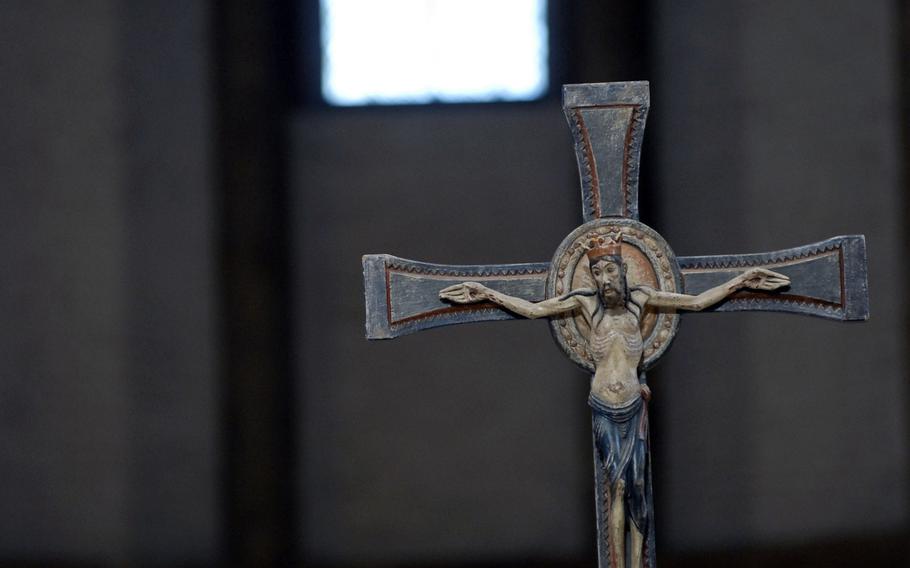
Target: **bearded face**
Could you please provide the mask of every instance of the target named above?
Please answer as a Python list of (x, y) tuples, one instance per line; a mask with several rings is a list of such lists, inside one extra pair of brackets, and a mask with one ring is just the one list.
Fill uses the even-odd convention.
[(626, 278), (624, 267), (620, 257), (604, 257), (591, 264), (591, 271), (597, 286), (600, 297), (605, 306), (612, 307), (625, 305), (627, 293)]

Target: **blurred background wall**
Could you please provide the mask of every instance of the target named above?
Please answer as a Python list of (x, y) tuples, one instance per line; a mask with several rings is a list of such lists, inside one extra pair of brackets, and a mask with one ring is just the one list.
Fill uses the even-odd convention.
[(213, 138), (209, 9), (198, 2), (167, 6), (99, 1), (95, 2), (15, 2), (0, 6), (0, 107), (0, 158), (2, 275), (0, 279), (0, 560), (7, 562), (120, 565), (134, 559), (166, 563), (214, 558), (220, 547), (220, 456), (222, 452), (217, 344), (219, 313), (212, 154)]
[(360, 254), (376, 252), (445, 263), (543, 262), (581, 219), (577, 172), (557, 93), (561, 83), (649, 79), (652, 101), (642, 160), (641, 216), (682, 255), (769, 251), (854, 232), (868, 235), (872, 320), (855, 326), (775, 314), (706, 314), (686, 317), (674, 347), (651, 377), (659, 558), (662, 566), (877, 566), (906, 564), (908, 551), (907, 303), (902, 296), (905, 200), (907, 8), (898, 2), (843, 0), (824, 2), (550, 2), (551, 94), (533, 103), (339, 109), (320, 102), (318, 5), (313, 2), (20, 2), (0, 6), (0, 188), (0, 315), (0, 565), (103, 566), (305, 565), (310, 566), (594, 566), (587, 379), (553, 347), (545, 322), (503, 322), (436, 330), (381, 344), (364, 341)]

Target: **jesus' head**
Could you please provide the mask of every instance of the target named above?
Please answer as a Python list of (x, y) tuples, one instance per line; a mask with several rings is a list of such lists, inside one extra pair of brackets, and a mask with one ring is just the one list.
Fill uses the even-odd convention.
[(624, 264), (620, 256), (605, 256), (591, 260), (590, 265), (592, 274), (596, 283), (600, 299), (606, 307), (617, 307), (624, 306), (628, 298), (629, 293)]
[(624, 306), (628, 298), (629, 292), (626, 277), (626, 271), (621, 252), (622, 242), (622, 234), (604, 236), (591, 241), (587, 256), (589, 265), (597, 287), (598, 294), (605, 307), (615, 307)]

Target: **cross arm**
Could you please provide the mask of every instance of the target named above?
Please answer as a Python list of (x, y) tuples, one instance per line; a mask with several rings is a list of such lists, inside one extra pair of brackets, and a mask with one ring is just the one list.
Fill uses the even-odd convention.
[(791, 279), (791, 285), (783, 290), (770, 292), (741, 290), (706, 311), (764, 311), (787, 312), (840, 320), (867, 320), (869, 315), (866, 254), (864, 235), (836, 237), (800, 247), (764, 253), (732, 255), (677, 257), (683, 277), (685, 293), (695, 295), (732, 278), (750, 268), (761, 267), (782, 273)]
[(472, 322), (519, 319), (516, 315), (491, 302), (482, 302), (474, 304), (455, 305), (440, 300), (439, 293), (443, 288), (466, 281), (477, 281), (496, 291), (530, 301), (544, 300), (549, 263), (537, 263), (486, 265), (443, 265), (409, 260), (386, 254), (373, 254), (363, 256), (366, 315), (366, 338), (371, 339), (389, 339), (435, 327)]

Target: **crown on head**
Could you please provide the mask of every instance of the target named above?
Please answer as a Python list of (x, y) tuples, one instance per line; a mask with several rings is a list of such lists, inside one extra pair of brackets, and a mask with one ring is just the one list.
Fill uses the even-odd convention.
[(622, 246), (622, 232), (615, 233), (597, 237), (589, 240), (589, 249), (586, 254), (590, 262), (594, 262), (604, 257), (611, 256), (621, 256)]

